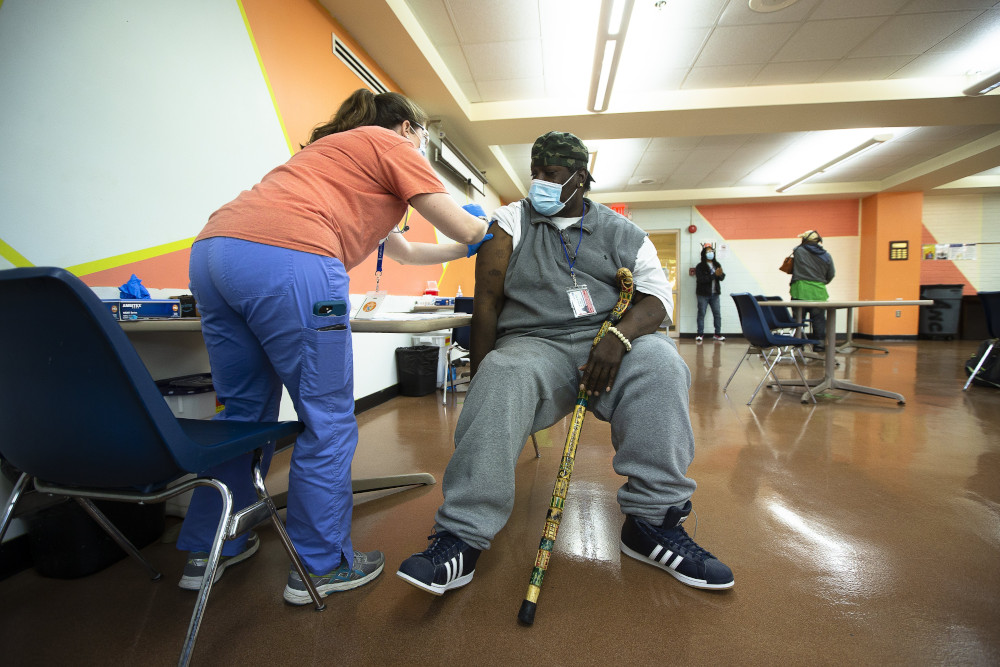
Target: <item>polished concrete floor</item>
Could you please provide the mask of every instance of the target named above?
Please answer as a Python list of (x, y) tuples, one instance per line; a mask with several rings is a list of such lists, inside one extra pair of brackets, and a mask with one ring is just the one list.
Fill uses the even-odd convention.
[[(691, 412), (698, 448), (690, 473), (699, 482), (688, 532), (733, 568), (737, 585), (728, 592), (689, 589), (659, 570), (622, 556), (617, 548), (620, 525), (607, 425), (587, 416), (564, 516), (533, 627), (521, 627), (515, 619), (530, 575), (565, 436), (565, 421), (538, 436), (542, 456), (536, 460), (529, 442), (518, 464), (518, 499), (509, 524), (481, 558), (472, 584), (439, 598), (410, 587), (393, 573), (402, 559), (425, 547), (441, 485), (357, 495), (353, 536), (357, 547), (386, 552), (386, 574), (363, 588), (333, 595), (324, 613), (282, 603), (288, 563), (272, 528), (261, 528), (262, 546), (256, 557), (228, 571), (214, 588), (195, 653), (195, 664), (355, 665), (666, 664), (727, 665), (1000, 665), (1000, 391), (975, 387), (963, 394), (961, 363), (976, 347), (967, 341), (888, 344), (891, 354), (862, 351), (841, 358), (840, 375), (905, 394), (908, 403), (838, 391), (822, 396), (815, 407), (767, 388), (748, 406), (744, 405), (762, 371), (759, 362), (741, 369), (726, 395), (720, 390), (746, 346), (735, 338), (723, 344), (680, 342), (681, 351), (692, 370)], [(169, 543), (156, 543), (143, 551), (166, 575), (154, 584), (128, 559), (80, 580), (50, 580), (27, 570), (0, 582), (0, 663), (7, 665), (169, 665), (176, 661), (195, 595), (175, 587), (184, 559)], [(427, 470), (440, 479), (452, 448), (451, 437), (462, 395), (442, 407), (440, 396), (400, 397), (360, 415), (361, 441), (354, 467), (355, 478)]]

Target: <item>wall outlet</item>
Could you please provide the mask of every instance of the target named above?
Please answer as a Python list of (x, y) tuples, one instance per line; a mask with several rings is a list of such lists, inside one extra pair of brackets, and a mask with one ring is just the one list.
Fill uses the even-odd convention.
[(896, 310), (895, 312), (895, 316), (898, 318), (902, 317), (901, 316), (901, 312), (900, 310)]

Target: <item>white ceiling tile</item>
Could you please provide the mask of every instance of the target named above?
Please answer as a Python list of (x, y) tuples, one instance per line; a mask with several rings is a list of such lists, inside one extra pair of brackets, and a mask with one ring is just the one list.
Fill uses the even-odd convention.
[(450, 17), (443, 0), (407, 0), (406, 3), (417, 18), (424, 31), (436, 47), (458, 45), (458, 38)]
[(459, 86), (469, 103), (478, 103), (484, 101), (479, 93), (478, 88), (475, 82), (470, 80), (471, 81), (458, 82)]
[(933, 48), (936, 44), (967, 24), (977, 16), (978, 12), (939, 12), (931, 14), (920, 14), (896, 16), (889, 19), (881, 26), (860, 46), (850, 55), (856, 57), (868, 57), (892, 55), (919, 55)]
[(815, 21), (810, 21), (802, 25), (782, 47), (774, 57), (775, 61), (837, 60), (846, 57), (848, 53), (869, 36), (887, 19), (883, 17)]
[(676, 137), (661, 137), (653, 138), (647, 147), (647, 153), (663, 151), (685, 151), (692, 150), (697, 147), (702, 138), (697, 136), (678, 136)]
[(771, 63), (764, 66), (752, 80), (751, 85), (788, 85), (814, 82), (836, 63), (831, 60), (810, 62), (787, 62)]
[(688, 70), (684, 69), (672, 69), (666, 70), (653, 66), (646, 76), (640, 76), (633, 71), (619, 71), (614, 84), (612, 99), (622, 99), (623, 96), (636, 95), (645, 95), (652, 91), (670, 91), (680, 89)]
[(927, 54), (914, 57), (906, 64), (893, 73), (889, 78), (893, 79), (950, 76), (961, 76), (964, 72), (963, 61), (952, 52), (947, 53)]
[(478, 81), (488, 81), (501, 79), (540, 78), (544, 75), (540, 64), (541, 62), (541, 48), (538, 40), (525, 40), (521, 41), (483, 43), (462, 46), (473, 77)]
[(761, 65), (736, 65), (738, 66), (698, 67), (692, 68), (682, 87), (686, 89), (698, 89), (732, 87), (739, 87), (749, 85), (756, 73), (761, 69)]
[(983, 13), (939, 43), (930, 50), (934, 52), (971, 50), (975, 52), (973, 57), (988, 59), (992, 54), (992, 61), (1000, 66), (1000, 50), (997, 45), (1000, 40), (1000, 7)]
[(888, 78), (908, 63), (913, 60), (913, 56), (886, 56), (888, 57), (864, 58), (848, 58), (839, 62), (817, 79), (820, 83), (850, 81), (866, 81), (883, 80)]
[(901, 13), (913, 13), (932, 12), (946, 10), (973, 10), (977, 9), (982, 10), (997, 6), (996, 0), (912, 0), (909, 4), (902, 8)]
[(459, 82), (473, 81), (473, 77), (461, 46), (457, 44), (449, 46), (439, 46), (437, 50), (452, 76)]
[(686, 151), (662, 151), (651, 154), (647, 152), (638, 162), (634, 171), (635, 177), (651, 177), (659, 180), (669, 175), (682, 164), (690, 153)]
[(749, 9), (749, 3), (744, 0), (731, 0), (724, 11), (719, 21), (719, 25), (728, 26), (736, 26), (766, 23), (793, 22), (798, 22), (806, 19), (815, 8), (820, 4), (819, 0), (801, 0), (786, 8), (772, 12), (757, 12)]
[(523, 99), (531, 99), (540, 97), (540, 91), (544, 90), (544, 81), (539, 77), (533, 78), (523, 78), (479, 80), (477, 86), (482, 102), (492, 102)]
[(753, 135), (747, 135), (722, 135), (702, 137), (696, 147), (700, 149), (727, 149), (734, 151), (746, 145), (752, 139)]
[(655, 2), (636, 2), (633, 11), (633, 21), (644, 22), (653, 22), (661, 25), (666, 24), (683, 29), (713, 26), (730, 0), (699, 0), (695, 1), (685, 0), (671, 0), (657, 8)]
[(683, 29), (676, 26), (664, 26), (657, 22), (641, 23), (631, 25), (623, 48), (621, 67), (645, 66), (651, 63), (658, 62), (669, 68), (691, 66), (702, 49), (711, 31), (709, 27)]
[(832, 19), (837, 18), (875, 16), (888, 16), (896, 14), (899, 10), (909, 0), (834, 0), (821, 3), (809, 17), (810, 20)]
[(716, 28), (710, 36), (702, 53), (696, 61), (696, 66), (701, 67), (736, 65), (767, 62), (781, 48), (797, 27), (796, 24), (784, 23), (780, 24), (727, 27)]
[(445, 0), (459, 39), (462, 44), (470, 44), (538, 39), (541, 35), (537, 0)]

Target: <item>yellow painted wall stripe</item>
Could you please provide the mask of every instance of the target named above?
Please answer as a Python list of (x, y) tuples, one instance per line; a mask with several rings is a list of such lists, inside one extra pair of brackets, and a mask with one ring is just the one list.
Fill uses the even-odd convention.
[(291, 141), (278, 105), (267, 73), (261, 58), (259, 50), (247, 17), (242, 0), (237, 0), (238, 5), (250, 40), (252, 45), (271, 100), (290, 154), (294, 154), (295, 150)]
[(189, 248), (194, 241), (195, 237), (182, 240), (105, 258), (73, 266), (65, 267), (69, 271), (78, 276), (82, 276), (97, 272), (115, 268), (132, 263), (150, 259)]
[[(0, 240), (0, 257), (2, 257), (9, 262), (15, 267), (32, 267), (34, 265), (12, 247), (1, 239)], [(2, 6), (2, 1), (0, 1), (0, 6)]]

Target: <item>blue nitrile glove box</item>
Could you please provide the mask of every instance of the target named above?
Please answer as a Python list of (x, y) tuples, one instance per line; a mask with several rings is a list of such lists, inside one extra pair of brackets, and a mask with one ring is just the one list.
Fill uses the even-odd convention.
[(135, 320), (161, 318), (179, 318), (181, 314), (181, 308), (179, 299), (172, 299), (158, 300), (154, 299), (146, 300), (130, 300), (120, 299), (118, 303), (119, 320)]
[(120, 319), (119, 315), (120, 307), (120, 299), (102, 299), (102, 301), (108, 309), (112, 315), (115, 320)]

